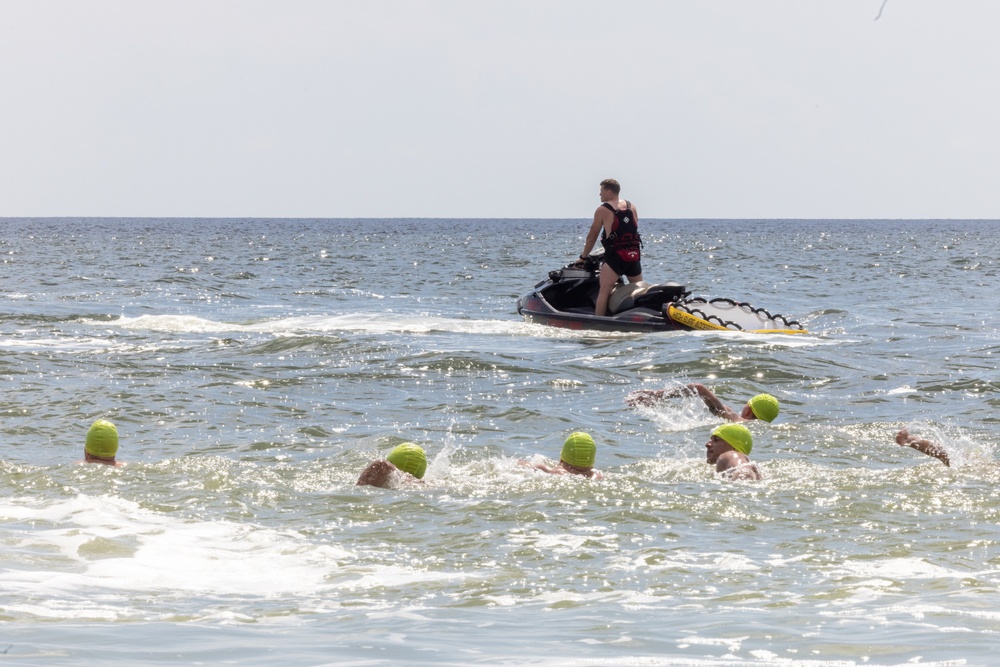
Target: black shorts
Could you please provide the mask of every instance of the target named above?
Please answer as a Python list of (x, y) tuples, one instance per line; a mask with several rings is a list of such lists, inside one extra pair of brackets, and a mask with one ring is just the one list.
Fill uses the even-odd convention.
[(613, 251), (604, 253), (604, 263), (612, 270), (620, 276), (626, 276), (631, 278), (642, 274), (641, 264), (641, 260), (630, 262), (625, 261)]

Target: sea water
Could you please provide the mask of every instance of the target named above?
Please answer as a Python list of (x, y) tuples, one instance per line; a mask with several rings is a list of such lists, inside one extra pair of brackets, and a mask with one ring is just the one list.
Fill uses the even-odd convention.
[[(1000, 376), (1000, 224), (986, 221), (643, 221), (644, 274), (651, 282), (678, 281), (698, 296), (735, 298), (799, 320), (811, 333), (794, 336), (696, 332), (643, 334), (566, 331), (522, 322), (515, 299), (581, 251), (587, 220), (300, 220), (0, 219), (0, 664), (479, 665), (647, 665), (720, 666), (994, 665), (1000, 652), (1000, 453)], [(717, 421), (695, 398), (634, 410), (624, 403), (630, 391), (704, 382), (732, 407), (765, 390), (782, 402), (774, 424), (751, 423), (762, 483), (724, 482), (705, 462), (704, 444)], [(424, 482), (387, 490), (353, 485), (362, 467), (404, 440), (424, 445), (432, 459)], [(595, 436), (603, 482), (535, 473), (517, 461), (555, 461), (565, 435), (578, 429)], [(118, 424), (124, 468), (77, 464), (88, 424), (102, 416)], [(893, 441), (902, 426), (946, 444), (952, 468)]]

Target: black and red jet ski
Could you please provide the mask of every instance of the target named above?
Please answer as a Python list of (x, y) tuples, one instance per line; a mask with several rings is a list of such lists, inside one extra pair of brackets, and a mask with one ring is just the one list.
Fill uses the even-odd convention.
[(594, 314), (599, 287), (599, 271), (603, 257), (592, 255), (585, 260), (553, 271), (530, 292), (517, 300), (517, 312), (528, 322), (569, 329), (638, 332), (686, 330), (723, 330), (759, 333), (807, 333), (799, 322), (730, 299), (691, 297), (684, 285), (672, 282), (658, 284), (618, 282), (609, 299), (609, 313), (603, 317)]

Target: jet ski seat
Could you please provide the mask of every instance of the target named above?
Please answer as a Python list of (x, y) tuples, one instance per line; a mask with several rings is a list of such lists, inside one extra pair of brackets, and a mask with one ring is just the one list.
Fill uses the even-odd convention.
[(609, 298), (608, 305), (609, 313), (614, 314), (628, 310), (635, 307), (635, 299), (643, 294), (652, 287), (645, 280), (633, 283), (617, 283), (614, 288)]
[(686, 291), (685, 286), (674, 282), (662, 284), (652, 285), (643, 281), (625, 284), (620, 283), (616, 285), (609, 299), (609, 313), (616, 314), (637, 307), (645, 308), (659, 312), (665, 304), (680, 300), (688, 296), (690, 292)]
[(647, 308), (660, 312), (665, 304), (682, 300), (690, 296), (690, 292), (685, 289), (685, 286), (675, 282), (669, 282), (652, 286), (647, 290), (634, 298), (635, 306)]

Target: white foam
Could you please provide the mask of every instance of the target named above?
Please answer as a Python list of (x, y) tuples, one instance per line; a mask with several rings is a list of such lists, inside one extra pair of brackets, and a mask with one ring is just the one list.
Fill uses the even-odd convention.
[(508, 538), (512, 544), (523, 545), (529, 545), (542, 552), (564, 555), (568, 555), (578, 553), (586, 543), (592, 539), (590, 536), (570, 534), (541, 534), (532, 533), (525, 535), (513, 535)]
[[(315, 333), (332, 333), (345, 331), (371, 333), (428, 333), (435, 332), (458, 333), (475, 333), (489, 335), (532, 335), (535, 331), (535, 327), (518, 321), (469, 319), (403, 314), (365, 313), (354, 313), (342, 315), (290, 317), (251, 323), (236, 323), (215, 321), (188, 315), (144, 315), (136, 317), (124, 317), (114, 322), (123, 329), (149, 331), (203, 333), (232, 333), (245, 332), (293, 335)], [(108, 322), (100, 322), (104, 327)]]
[(851, 561), (844, 564), (841, 569), (854, 576), (868, 577), (870, 580), (866, 584), (880, 588), (890, 585), (892, 581), (903, 579), (928, 579), (939, 578), (960, 579), (970, 576), (969, 571), (960, 571), (933, 564), (919, 558), (892, 558), (875, 561)]
[(671, 432), (679, 432), (708, 427), (718, 423), (718, 418), (713, 417), (698, 397), (692, 398), (680, 398), (659, 402), (651, 406), (636, 406), (636, 411), (644, 417), (654, 422), (660, 431)]
[[(327, 579), (345, 560), (353, 560), (353, 553), (329, 545), (312, 543), (297, 533), (226, 521), (203, 521), (149, 511), (133, 502), (114, 497), (80, 496), (43, 505), (36, 501), (7, 500), (0, 508), (0, 516), (6, 520), (49, 526), (8, 533), (7, 551), (27, 554), (18, 558), (25, 568), (0, 572), (0, 584), (5, 590), (29, 593), (117, 590), (132, 594), (136, 591), (167, 591), (249, 595), (310, 594), (329, 587)], [(32, 556), (37, 553), (49, 554), (39, 561)]]
[[(218, 322), (194, 316), (180, 315), (143, 315), (134, 318), (124, 317), (116, 321), (112, 324), (127, 330), (154, 331), (180, 333), (222, 333), (248, 329), (245, 325)], [(108, 322), (100, 322), (101, 326), (108, 326)]]
[(732, 342), (741, 342), (765, 343), (774, 347), (791, 348), (798, 348), (819, 346), (838, 345), (844, 341), (825, 338), (821, 338), (817, 332), (789, 334), (775, 333), (759, 333), (731, 330), (693, 330), (691, 331), (682, 331), (685, 335), (711, 338), (720, 337)]
[(407, 586), (414, 584), (441, 581), (452, 581), (470, 579), (472, 575), (456, 572), (451, 573), (426, 570), (422, 571), (394, 566), (387, 566), (350, 580), (333, 584), (330, 588), (351, 590)]
[(65, 337), (51, 338), (36, 338), (36, 337), (21, 339), (15, 337), (5, 336), (0, 343), (0, 349), (27, 351), (49, 351), (56, 350), (68, 353), (79, 352), (91, 352), (97, 350), (104, 350), (123, 347), (116, 344), (109, 344), (108, 339), (93, 337), (94, 338), (83, 337), (69, 338)]
[[(613, 332), (590, 330), (576, 330), (506, 319), (476, 319), (406, 313), (381, 312), (363, 313), (354, 312), (348, 314), (302, 316), (247, 323), (217, 321), (190, 315), (143, 315), (135, 317), (122, 317), (116, 320), (94, 320), (89, 323), (103, 327), (120, 327), (128, 330), (179, 333), (233, 333), (246, 332), (297, 335), (313, 333), (358, 332), (376, 334), (391, 333), (472, 333), (485, 335), (518, 336), (577, 339), (595, 337), (635, 337), (635, 332)], [(735, 332), (692, 332), (681, 332), (696, 335), (722, 335), (771, 344), (782, 347), (800, 347), (833, 343), (810, 335), (758, 334)], [(679, 332), (670, 331), (671, 336)]]
[(976, 465), (992, 466), (995, 450), (995, 445), (981, 438), (977, 438), (965, 432), (962, 428), (949, 424), (932, 424), (928, 422), (916, 422), (907, 425), (908, 431), (913, 435), (940, 443), (948, 455), (951, 467), (958, 468)]

